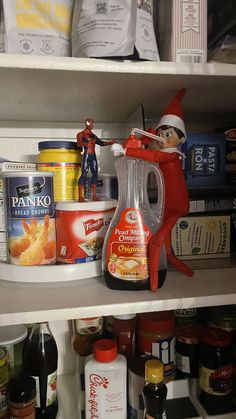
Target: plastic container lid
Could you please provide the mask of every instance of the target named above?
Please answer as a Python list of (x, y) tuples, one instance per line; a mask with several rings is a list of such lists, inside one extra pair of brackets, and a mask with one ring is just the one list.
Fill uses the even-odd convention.
[(74, 201), (68, 202), (60, 202), (56, 203), (56, 210), (67, 211), (85, 211), (83, 210), (97, 211), (115, 208), (117, 205), (117, 201), (115, 200), (99, 200), (101, 201), (96, 201), (78, 202)]
[(164, 381), (164, 365), (160, 360), (156, 359), (154, 359), (146, 361), (145, 366), (145, 380), (149, 382), (150, 383), (157, 384)]
[(21, 376), (14, 378), (9, 382), (8, 387), (8, 389), (10, 402), (17, 403), (21, 403), (25, 404), (29, 402), (34, 400), (36, 396), (36, 382), (34, 378), (29, 376)]
[(95, 359), (99, 362), (105, 363), (112, 362), (117, 356), (117, 347), (116, 342), (110, 339), (101, 339), (94, 343), (94, 353)]
[(136, 314), (126, 314), (124, 315), (118, 315), (112, 316), (116, 319), (121, 320), (128, 320), (132, 319), (136, 317)]
[(43, 141), (38, 143), (38, 149), (39, 151), (49, 149), (59, 149), (76, 150), (81, 150), (81, 147), (78, 147), (76, 142), (68, 141)]
[(22, 341), (27, 337), (28, 331), (26, 326), (22, 325), (14, 325), (12, 326), (1, 326), (0, 329), (0, 346), (7, 346), (16, 344)]
[(139, 328), (152, 332), (166, 332), (174, 329), (175, 325), (175, 318), (172, 311), (163, 311), (161, 312), (147, 313), (141, 314), (138, 316)]
[(207, 344), (210, 345), (218, 347), (222, 347), (230, 345), (232, 341), (232, 335), (231, 333), (219, 328), (210, 327), (206, 327), (208, 328), (203, 329), (202, 336), (202, 342)]

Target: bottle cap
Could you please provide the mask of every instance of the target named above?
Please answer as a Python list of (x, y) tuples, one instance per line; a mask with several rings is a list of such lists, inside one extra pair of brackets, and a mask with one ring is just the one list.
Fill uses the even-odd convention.
[(128, 320), (132, 319), (136, 317), (136, 314), (126, 314), (124, 315), (118, 315), (112, 316), (116, 319), (121, 320)]
[(117, 356), (117, 347), (116, 342), (110, 339), (101, 339), (94, 343), (94, 353), (95, 359), (99, 362), (107, 363), (108, 362), (112, 362)]
[(21, 376), (11, 379), (8, 385), (9, 398), (11, 402), (16, 403), (27, 403), (35, 399), (36, 395), (36, 382), (34, 378), (29, 376)]
[(164, 381), (164, 365), (160, 360), (156, 359), (152, 359), (145, 362), (145, 379), (146, 381), (151, 383), (156, 384), (160, 383)]

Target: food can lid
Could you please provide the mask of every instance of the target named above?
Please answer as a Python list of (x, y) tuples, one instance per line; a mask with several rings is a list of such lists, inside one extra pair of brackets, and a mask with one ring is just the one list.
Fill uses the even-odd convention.
[(132, 313), (134, 314), (117, 315), (112, 316), (116, 319), (121, 320), (128, 320), (132, 319), (136, 317), (136, 314)]
[(27, 327), (23, 325), (13, 325), (9, 326), (0, 326), (0, 346), (4, 346), (13, 345), (18, 343), (24, 340), (27, 336), (28, 330), (27, 332)]
[(231, 333), (219, 328), (209, 327), (205, 328), (204, 327), (201, 338), (202, 342), (210, 345), (215, 346), (222, 347), (230, 345), (232, 340), (232, 335)]
[(118, 201), (110, 199), (112, 200), (89, 201), (83, 202), (70, 201), (64, 202), (57, 202), (56, 205), (56, 210), (59, 211), (82, 211), (87, 210), (94, 211), (98, 211), (115, 208), (117, 206), (117, 202)]
[(10, 171), (4, 172), (2, 173), (2, 177), (6, 178), (10, 178), (15, 177), (20, 178), (24, 177), (35, 178), (50, 177), (54, 177), (54, 172), (46, 171), (21, 171), (17, 170), (19, 171)]
[(49, 149), (65, 149), (78, 150), (78, 151), (82, 149), (81, 147), (78, 147), (76, 142), (74, 141), (42, 141), (38, 143), (38, 149), (39, 151)]
[(175, 326), (175, 318), (172, 311), (159, 311), (161, 312), (146, 313), (138, 315), (138, 318), (139, 328), (144, 329), (151, 332), (165, 332), (171, 330), (173, 330)]
[(36, 382), (34, 378), (30, 376), (20, 376), (18, 377), (12, 378), (8, 384), (8, 388), (9, 396), (10, 401), (16, 403), (26, 403), (30, 401), (35, 399), (36, 395)]
[(95, 359), (99, 362), (105, 363), (112, 362), (117, 356), (117, 347), (116, 342), (110, 339), (101, 339), (97, 341), (96, 341), (94, 345), (94, 353)]
[(151, 383), (156, 384), (160, 383), (160, 382), (164, 381), (164, 364), (158, 359), (154, 359), (146, 361), (145, 366), (145, 380)]
[(199, 343), (201, 335), (202, 329), (202, 327), (196, 324), (192, 324), (191, 323), (183, 325), (177, 326), (176, 331), (176, 337), (177, 341), (187, 344), (191, 344), (195, 345)]

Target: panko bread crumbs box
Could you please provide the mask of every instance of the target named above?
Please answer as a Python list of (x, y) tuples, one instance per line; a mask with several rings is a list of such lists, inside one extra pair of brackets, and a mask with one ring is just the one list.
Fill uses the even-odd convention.
[(211, 215), (213, 216), (194, 216), (180, 217), (172, 231), (172, 244), (173, 250), (176, 256), (180, 257), (180, 259), (205, 259), (209, 258), (230, 257), (230, 215), (223, 215), (217, 216)]

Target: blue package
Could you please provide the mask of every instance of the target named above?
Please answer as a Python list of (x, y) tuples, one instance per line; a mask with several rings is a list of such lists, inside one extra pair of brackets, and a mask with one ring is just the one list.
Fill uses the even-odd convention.
[(188, 187), (211, 186), (218, 186), (224, 184), (225, 180), (225, 138), (224, 134), (202, 133), (191, 133), (187, 135), (187, 141), (181, 145), (181, 151), (185, 154), (186, 158), (183, 163), (183, 165), (186, 181)]

